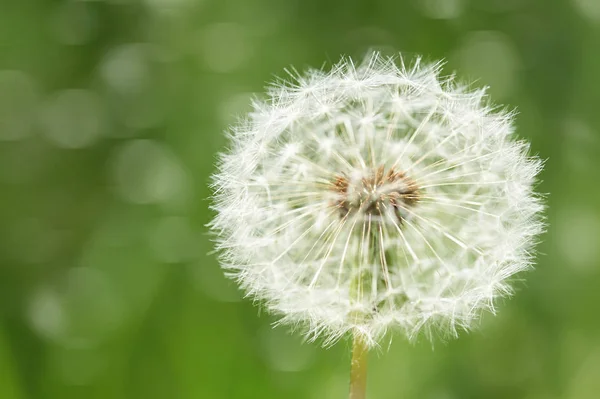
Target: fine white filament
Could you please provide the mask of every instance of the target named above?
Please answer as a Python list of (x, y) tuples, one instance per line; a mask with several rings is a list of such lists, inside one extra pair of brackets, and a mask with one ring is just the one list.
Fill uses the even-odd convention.
[(360, 66), (345, 58), (329, 71), (311, 70), (304, 74), (292, 73), (293, 82), (281, 81), (270, 87), (266, 101), (255, 101), (247, 119), (232, 129), (230, 149), (221, 156), (217, 173), (213, 176), (215, 217), (211, 224), (223, 265), (251, 297), (264, 303), (269, 310), (282, 316), (281, 322), (307, 327), (309, 339), (323, 336), (327, 345), (353, 330), (373, 346), (389, 329), (400, 329), (411, 340), (421, 332), (429, 336), (435, 331), (455, 335), (459, 329), (467, 329), (483, 310), (494, 310), (494, 299), (511, 293), (510, 278), (531, 266), (533, 246), (543, 227), (540, 215), (543, 205), (533, 189), (542, 162), (528, 155), (528, 144), (515, 138), (511, 113), (489, 106), (484, 90), (472, 90), (455, 82), (452, 77), (440, 77), (440, 64), (425, 65), (418, 59), (407, 65), (403, 60), (372, 54)]

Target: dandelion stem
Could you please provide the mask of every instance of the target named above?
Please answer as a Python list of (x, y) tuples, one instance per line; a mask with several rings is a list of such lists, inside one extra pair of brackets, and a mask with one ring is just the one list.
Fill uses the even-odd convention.
[(364, 339), (360, 334), (354, 333), (350, 377), (350, 390), (349, 399), (366, 399), (366, 394), (368, 348)]

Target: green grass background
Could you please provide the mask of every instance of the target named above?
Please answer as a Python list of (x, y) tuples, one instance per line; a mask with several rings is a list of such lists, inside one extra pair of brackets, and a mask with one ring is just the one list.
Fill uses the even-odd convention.
[(600, 395), (600, 55), (600, 1), (591, 0), (0, 0), (0, 399), (68, 398), (345, 398), (350, 343), (341, 342), (329, 350), (307, 342), (283, 328), (271, 329), (272, 318), (251, 304), (221, 275), (204, 224), (210, 220), (207, 184), (218, 152), (226, 144), (222, 131), (248, 108), (248, 99), (285, 68), (329, 65), (343, 54), (358, 57), (373, 49), (448, 60), (445, 69), (476, 85), (490, 85), (494, 101), (518, 108), (518, 131), (547, 162), (539, 189), (548, 195), (548, 232), (544, 235), (536, 270), (523, 275), (514, 298), (499, 303), (499, 316), (485, 316), (479, 329), (454, 341), (410, 344), (396, 335), (391, 346), (372, 354), (368, 389), (370, 398), (463, 399), (467, 398), (592, 399)]

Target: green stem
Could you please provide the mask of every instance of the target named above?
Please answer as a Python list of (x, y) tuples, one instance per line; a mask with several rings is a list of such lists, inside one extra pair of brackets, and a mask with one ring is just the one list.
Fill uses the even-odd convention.
[[(353, 333), (353, 341), (351, 365), (350, 376), (350, 388), (349, 399), (366, 399), (366, 393), (368, 356), (369, 347), (364, 337), (356, 328)], [(352, 296), (357, 302), (361, 302), (366, 281), (362, 280), (367, 278), (360, 269), (356, 273), (351, 285)], [(373, 241), (377, 242), (377, 237), (370, 225), (371, 221), (369, 219), (369, 230), (368, 241), (370, 245)], [(365, 315), (357, 311), (354, 322), (357, 326), (361, 324)], [(372, 245), (373, 251), (372, 255), (377, 260), (379, 245)]]
[(354, 332), (350, 378), (350, 392), (349, 399), (365, 399), (366, 397), (368, 347), (363, 338), (358, 334)]

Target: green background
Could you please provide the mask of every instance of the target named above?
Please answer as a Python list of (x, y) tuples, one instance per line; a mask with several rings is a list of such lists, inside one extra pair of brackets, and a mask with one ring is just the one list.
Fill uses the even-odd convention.
[(250, 107), (248, 99), (291, 64), (299, 70), (335, 63), (342, 54), (359, 58), (372, 49), (448, 60), (445, 69), (476, 85), (490, 85), (493, 101), (518, 108), (518, 134), (532, 142), (532, 150), (547, 160), (539, 190), (548, 194), (548, 232), (544, 235), (536, 270), (523, 275), (514, 298), (499, 303), (499, 315), (484, 317), (480, 328), (451, 342), (409, 344), (400, 336), (370, 357), (369, 398), (461, 399), (465, 398), (596, 399), (600, 390), (600, 122), (600, 2), (596, 0), (116, 0), (0, 0), (0, 398), (345, 398), (350, 344), (348, 340), (326, 350), (280, 328), (272, 329), (273, 318), (253, 306), (221, 274), (204, 224), (210, 220), (208, 183), (217, 152), (227, 143), (222, 132)]

